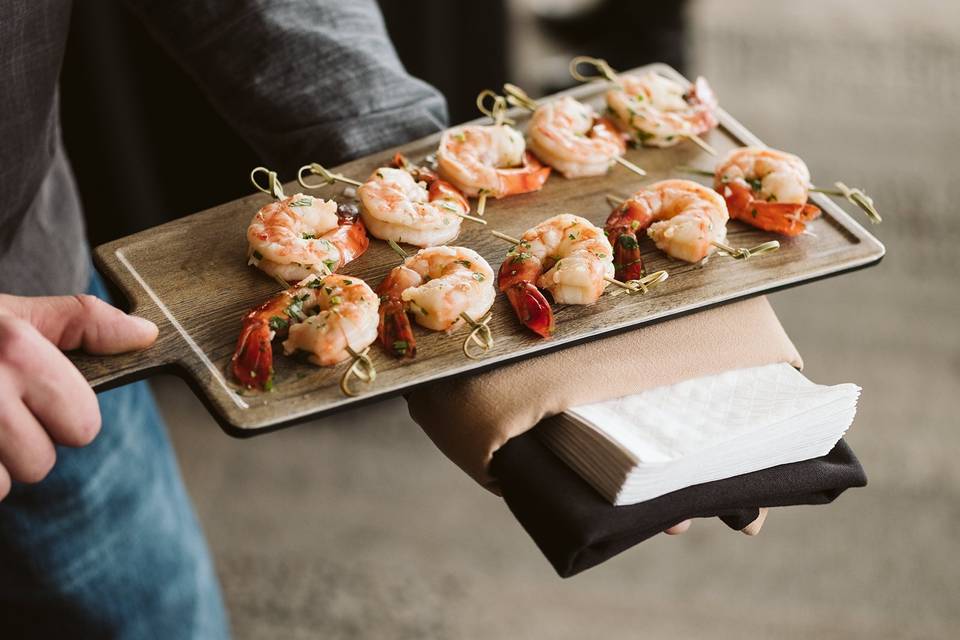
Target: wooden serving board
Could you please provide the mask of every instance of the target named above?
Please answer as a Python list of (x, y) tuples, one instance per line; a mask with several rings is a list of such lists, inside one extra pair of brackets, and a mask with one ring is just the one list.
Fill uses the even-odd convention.
[[(96, 389), (106, 388), (169, 369), (186, 378), (223, 427), (233, 435), (249, 435), (290, 424), (364, 402), (396, 394), (435, 380), (467, 374), (708, 307), (876, 264), (884, 254), (884, 246), (829, 198), (812, 196), (824, 214), (809, 227), (815, 236), (783, 239), (780, 251), (742, 262), (716, 256), (700, 266), (669, 259), (646, 238), (641, 243), (647, 271), (668, 269), (670, 278), (644, 296), (607, 295), (591, 306), (555, 306), (556, 334), (551, 340), (540, 339), (518, 323), (504, 295), (497, 296), (491, 324), (497, 344), (483, 360), (468, 360), (460, 351), (467, 329), (448, 335), (417, 328), (418, 356), (414, 361), (397, 361), (375, 344), (370, 351), (379, 375), (358, 397), (344, 397), (337, 383), (347, 364), (321, 369), (294, 358), (275, 356), (275, 390), (266, 393), (243, 390), (230, 379), (228, 366), (244, 313), (278, 291), (277, 283), (245, 262), (245, 229), (256, 211), (271, 200), (267, 195), (255, 194), (98, 247), (94, 256), (99, 269), (127, 294), (134, 312), (157, 323), (161, 332), (155, 345), (138, 353), (104, 357), (70, 354), (76, 364)], [(491, 228), (515, 236), (551, 215), (574, 212), (602, 227), (611, 209), (605, 199), (606, 193), (626, 197), (642, 185), (670, 177), (687, 177), (673, 168), (684, 165), (710, 169), (718, 161), (688, 141), (668, 149), (631, 149), (626, 158), (645, 168), (649, 175), (643, 179), (617, 165), (604, 177), (567, 180), (554, 172), (541, 192), (487, 202), (487, 227), (464, 221), (457, 243), (478, 250), (496, 271), (510, 246), (488, 233)], [(376, 168), (387, 164), (398, 149), (417, 163), (435, 150), (440, 134), (339, 166), (335, 171), (363, 181)], [(372, 238), (368, 252), (343, 269), (343, 273), (363, 278), (374, 288), (398, 262), (398, 256), (383, 242)], [(735, 146), (762, 144), (756, 137), (724, 111), (718, 111), (721, 126), (703, 137), (722, 155)], [(731, 220), (727, 242), (734, 246), (753, 246), (776, 236)], [(566, 92), (601, 109), (606, 83), (590, 83)], [(324, 198), (341, 197), (344, 186), (335, 185), (311, 193)], [(681, 80), (680, 74), (664, 64), (641, 68), (652, 69)], [(529, 114), (515, 109), (510, 114), (523, 129)], [(295, 182), (285, 185), (288, 195), (299, 191)]]

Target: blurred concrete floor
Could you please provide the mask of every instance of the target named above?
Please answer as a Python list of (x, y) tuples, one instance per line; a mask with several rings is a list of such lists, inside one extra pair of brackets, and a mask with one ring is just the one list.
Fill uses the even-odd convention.
[(955, 113), (960, 100), (960, 4), (933, 0), (811, 3), (711, 0), (694, 3), (693, 72), (708, 75), (725, 106), (770, 144), (805, 156), (818, 182), (840, 179), (872, 191), (887, 219), (875, 232), (888, 246), (888, 256), (879, 268), (780, 294), (772, 300), (806, 359), (808, 375), (818, 382), (856, 381), (864, 387), (860, 412), (849, 438), (871, 477), (869, 488), (850, 492), (832, 506), (776, 510), (758, 539), (732, 534), (717, 522), (703, 521), (681, 538), (658, 537), (572, 580), (560, 581), (500, 501), (477, 487), (436, 451), (396, 400), (253, 440), (237, 441), (224, 436), (183, 384), (170, 378), (155, 382), (189, 487), (210, 540), (237, 638), (565, 638), (651, 636), (765, 638), (945, 638), (960, 631), (960, 557), (955, 546), (960, 518), (960, 433), (956, 402), (960, 384), (960, 249), (960, 183), (949, 174), (960, 139)]

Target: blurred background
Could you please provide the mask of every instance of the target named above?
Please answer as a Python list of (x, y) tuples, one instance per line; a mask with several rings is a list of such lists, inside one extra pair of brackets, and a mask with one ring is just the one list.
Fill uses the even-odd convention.
[[(699, 522), (681, 538), (658, 537), (572, 580), (560, 581), (500, 500), (484, 492), (437, 452), (407, 414), (403, 400), (388, 401), (250, 441), (227, 438), (179, 379), (154, 380), (187, 482), (210, 540), (237, 638), (572, 638), (671, 634), (679, 637), (794, 638), (946, 638), (960, 630), (960, 556), (954, 549), (960, 517), (960, 427), (954, 402), (960, 383), (960, 289), (955, 281), (960, 262), (960, 184), (946, 173), (960, 141), (955, 109), (960, 100), (960, 4), (937, 0), (813, 1), (699, 0), (668, 2), (598, 0), (382, 1), (390, 31), (408, 68), (446, 93), (454, 122), (473, 118), (476, 90), (513, 80), (536, 96), (567, 86), (566, 63), (573, 54), (601, 55), (623, 69), (658, 60), (709, 78), (725, 107), (769, 144), (802, 155), (818, 182), (842, 181), (864, 187), (879, 203), (886, 222), (872, 229), (888, 247), (880, 267), (774, 295), (772, 302), (805, 358), (807, 375), (819, 383), (857, 382), (864, 388), (859, 415), (848, 438), (870, 476), (869, 488), (850, 492), (828, 507), (775, 510), (758, 539), (731, 534), (720, 522)], [(118, 2), (77, 2), (62, 87), (64, 134), (81, 188), (94, 244), (249, 193), (246, 173), (258, 160)]]

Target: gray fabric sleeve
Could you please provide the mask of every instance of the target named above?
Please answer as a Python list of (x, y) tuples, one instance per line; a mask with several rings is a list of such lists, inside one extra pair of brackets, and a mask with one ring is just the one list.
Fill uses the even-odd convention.
[(375, 0), (209, 0), (182, 2), (163, 0), (126, 0), (127, 4), (175, 59), (194, 77), (213, 104), (270, 166), (286, 173), (309, 161), (335, 164), (438, 131), (446, 123), (446, 105), (441, 95), (432, 87), (406, 73), (390, 41)]

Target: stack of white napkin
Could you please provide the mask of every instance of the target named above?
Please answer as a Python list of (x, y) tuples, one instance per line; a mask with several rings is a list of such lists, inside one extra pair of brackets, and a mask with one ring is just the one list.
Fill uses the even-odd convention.
[(539, 433), (549, 447), (614, 505), (636, 504), (689, 486), (714, 481), (780, 465), (819, 457), (828, 453), (848, 429), (854, 419), (860, 388), (854, 384), (824, 386), (813, 383), (788, 364), (781, 363), (723, 373), (654, 389), (618, 399), (576, 407), (549, 421)]

